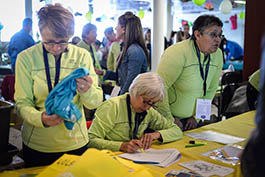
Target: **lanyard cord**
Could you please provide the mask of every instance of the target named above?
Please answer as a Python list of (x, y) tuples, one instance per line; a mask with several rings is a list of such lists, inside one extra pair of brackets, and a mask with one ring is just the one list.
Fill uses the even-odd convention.
[[(50, 73), (48, 59), (47, 51), (43, 45), (43, 52), (44, 62), (45, 66), (46, 76), (48, 87), (49, 92), (51, 92), (52, 88)], [(61, 58), (62, 54), (61, 53), (57, 61), (56, 62), (56, 73), (55, 78), (54, 87), (56, 86), (59, 80), (60, 72)]]
[[(129, 138), (134, 139), (138, 139), (137, 136), (137, 134), (139, 126), (144, 119), (147, 113), (145, 110), (144, 112), (140, 113), (136, 113), (135, 116), (135, 125), (133, 133), (133, 136)], [(127, 108), (128, 118), (130, 129), (131, 131), (132, 127), (131, 111), (130, 104), (130, 95), (128, 94), (126, 98)]]
[(204, 82), (203, 83), (203, 88), (204, 94), (203, 94), (205, 97), (206, 93), (207, 83), (206, 83), (208, 75), (209, 68), (210, 64), (210, 55), (205, 56), (205, 60), (207, 60), (207, 58), (209, 58), (207, 63), (206, 65), (205, 76), (204, 73), (203, 69), (200, 59), (200, 52), (198, 47), (195, 41), (194, 40), (194, 44), (195, 46), (196, 52), (198, 59), (200, 69), (200, 73), (201, 77), (202, 78)]

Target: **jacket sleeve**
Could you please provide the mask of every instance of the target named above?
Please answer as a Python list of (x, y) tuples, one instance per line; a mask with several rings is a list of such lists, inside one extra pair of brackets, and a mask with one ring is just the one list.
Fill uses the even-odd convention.
[(120, 147), (123, 142), (114, 141), (105, 139), (107, 134), (114, 128), (115, 122), (114, 123), (117, 112), (117, 109), (115, 109), (115, 106), (109, 102), (104, 102), (97, 110), (95, 114), (95, 118), (93, 121), (91, 126), (88, 131), (88, 135), (90, 140), (88, 145), (90, 146), (88, 147), (93, 147), (99, 149), (108, 149), (114, 151), (119, 151)]
[(26, 121), (34, 126), (39, 127), (44, 127), (41, 120), (41, 116), (42, 112), (36, 109), (35, 106), (33, 91), (33, 80), (31, 76), (31, 74), (32, 66), (27, 57), (26, 53), (23, 53), (23, 55), (19, 54), (16, 62), (15, 83), (15, 95), (16, 107), (19, 115)]
[(155, 110), (151, 108), (149, 111), (150, 115), (152, 116), (150, 124), (149, 123), (150, 128), (158, 132), (160, 132), (162, 138), (162, 142), (165, 143), (174, 141), (178, 140), (182, 138), (183, 134), (181, 130), (173, 121), (169, 120), (164, 117), (159, 113)]
[(89, 109), (94, 109), (98, 107), (103, 100), (103, 93), (102, 89), (98, 86), (98, 78), (95, 72), (91, 56), (89, 54), (87, 51), (85, 51), (81, 65), (81, 67), (85, 67), (89, 70), (89, 74), (91, 77), (93, 81), (92, 87), (88, 89), (88, 91), (80, 95), (81, 102)]
[(173, 46), (166, 50), (162, 56), (159, 66), (157, 71), (158, 73), (164, 81), (165, 87), (165, 96), (164, 100), (160, 103), (158, 105), (158, 112), (162, 114), (164, 116), (169, 119), (174, 120), (174, 118), (171, 112), (169, 102), (169, 95), (168, 90), (173, 88), (173, 85), (177, 80), (181, 74), (183, 70), (184, 64), (184, 57), (185, 56), (181, 55), (181, 51), (176, 53), (180, 53), (177, 56), (175, 51), (174, 50), (178, 49)]

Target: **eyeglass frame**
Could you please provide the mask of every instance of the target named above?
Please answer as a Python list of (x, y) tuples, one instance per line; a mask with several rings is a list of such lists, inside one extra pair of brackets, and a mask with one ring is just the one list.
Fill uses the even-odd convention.
[(209, 35), (212, 39), (214, 39), (218, 37), (222, 40), (224, 37), (224, 36), (221, 32), (218, 36), (217, 33), (213, 32), (200, 32), (201, 34), (205, 34)]
[(70, 43), (69, 42), (61, 41), (59, 42), (41, 42), (44, 44), (49, 46), (50, 47), (54, 47), (56, 45), (60, 45), (62, 47), (66, 46)]
[(155, 105), (157, 103), (150, 103), (150, 102), (143, 99), (143, 104), (148, 105), (154, 108), (155, 109), (159, 108), (157, 107), (159, 106)]

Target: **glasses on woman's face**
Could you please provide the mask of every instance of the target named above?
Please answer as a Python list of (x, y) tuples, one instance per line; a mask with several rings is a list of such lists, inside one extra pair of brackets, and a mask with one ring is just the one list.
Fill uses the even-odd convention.
[(143, 104), (148, 105), (154, 108), (155, 109), (159, 108), (157, 107), (159, 106), (155, 105), (157, 103), (152, 103), (151, 101), (147, 101), (143, 99)]
[(66, 47), (68, 44), (68, 42), (64, 41), (54, 42), (56, 41), (50, 41), (46, 42), (42, 42), (49, 47), (53, 48), (56, 44), (57, 45), (61, 47)]
[(201, 34), (205, 34), (209, 35), (212, 39), (216, 39), (218, 36), (221, 40), (225, 37), (224, 36), (222, 33), (218, 34), (215, 32), (201, 32)]

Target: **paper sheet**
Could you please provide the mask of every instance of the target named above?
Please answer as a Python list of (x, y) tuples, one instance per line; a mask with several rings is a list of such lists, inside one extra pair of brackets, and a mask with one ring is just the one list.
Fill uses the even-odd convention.
[(195, 161), (180, 163), (178, 164), (193, 171), (194, 172), (199, 174), (205, 177), (209, 177), (214, 175), (221, 176), (223, 176), (222, 177), (230, 174), (234, 172), (234, 169), (218, 165), (210, 163), (204, 161), (198, 160), (199, 161)]
[(141, 152), (139, 151), (135, 153), (125, 153), (117, 156), (124, 158), (135, 161), (142, 161), (153, 162), (157, 162), (160, 164), (153, 164), (155, 165), (163, 167), (167, 167), (176, 162), (180, 159), (181, 156), (179, 151), (176, 149), (161, 149), (159, 150), (153, 149), (149, 148), (151, 149), (145, 150), (145, 152)]
[(185, 135), (189, 136), (195, 139), (200, 139), (210, 141), (212, 141), (224, 144), (231, 144), (240, 142), (246, 139), (244, 138), (242, 138), (233, 136), (220, 133), (212, 131), (203, 131), (205, 132), (195, 133), (186, 133)]

